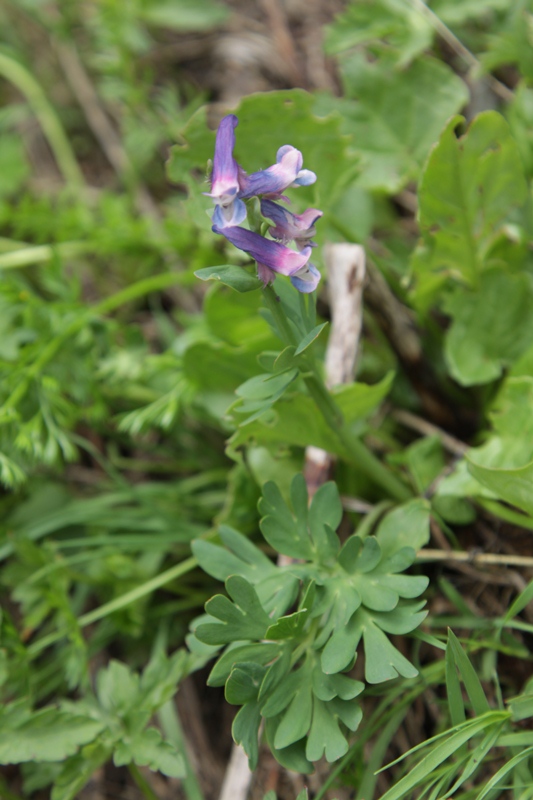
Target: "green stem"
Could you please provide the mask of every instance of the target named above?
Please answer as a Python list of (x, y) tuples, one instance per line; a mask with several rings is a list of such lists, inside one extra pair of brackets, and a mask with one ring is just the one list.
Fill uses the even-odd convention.
[(85, 179), (72, 150), (69, 141), (56, 113), (39, 84), (28, 71), (20, 63), (0, 52), (0, 75), (15, 85), (26, 98), (39, 122), (51, 148), (59, 168), (66, 182), (76, 188), (82, 188), (85, 184)]
[(287, 318), (282, 309), (280, 301), (271, 285), (266, 285), (263, 291), (263, 297), (268, 308), (271, 312), (283, 342), (287, 345), (292, 345), (296, 346), (298, 342), (295, 334)]
[(147, 800), (159, 800), (159, 799), (146, 779), (142, 774), (138, 768), (133, 762), (128, 765), (128, 769), (132, 778), (139, 789), (146, 799)]
[(205, 800), (195, 772), (188, 755), (186, 742), (178, 712), (177, 712), (174, 700), (171, 699), (159, 710), (158, 717), (166, 737), (180, 752), (184, 760), (186, 768), (186, 775), (182, 781), (183, 790), (189, 800)]
[[(135, 602), (195, 568), (198, 562), (195, 558), (191, 557), (149, 580), (117, 598), (81, 616), (78, 620), (79, 627), (83, 628)], [(43, 637), (27, 648), (28, 656), (34, 657), (51, 645), (62, 639), (67, 634), (62, 631), (56, 631)]]
[[(354, 436), (344, 419), (342, 412), (324, 383), (315, 364), (308, 363), (312, 374), (302, 375), (308, 391), (329, 427), (333, 430), (346, 451), (348, 451), (353, 461), (372, 481), (383, 489), (396, 500), (403, 502), (411, 498), (412, 494), (407, 486), (396, 477), (366, 446), (358, 437)], [(271, 312), (277, 327), (285, 344), (290, 345), (297, 345), (297, 338), (286, 317), (274, 290), (271, 286), (266, 286), (263, 295), (267, 306)]]

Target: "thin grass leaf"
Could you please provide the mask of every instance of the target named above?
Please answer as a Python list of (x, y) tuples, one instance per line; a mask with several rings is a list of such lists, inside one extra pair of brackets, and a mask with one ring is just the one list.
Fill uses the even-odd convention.
[(475, 713), (479, 716), (491, 710), (478, 676), (471, 663), (456, 637), (450, 629), (448, 633), (454, 659), (461, 675), (467, 692)]
[(520, 613), (529, 603), (533, 601), (533, 581), (531, 581), (521, 593), (516, 597), (503, 618), (502, 623), (503, 626)]
[(533, 753), (533, 747), (529, 747), (524, 750), (513, 757), (502, 767), (498, 771), (486, 784), (480, 793), (477, 795), (476, 800), (482, 800), (494, 789), (499, 786), (505, 777), (519, 765), (530, 757)]
[(469, 759), (463, 771), (455, 783), (443, 798), (445, 800), (453, 795), (474, 773), (484, 762), (487, 755), (497, 742), (502, 730), (503, 722), (492, 730), (488, 731), (486, 735), (480, 743), (471, 754)]
[[(502, 720), (502, 712), (492, 712), (462, 725), (461, 729), (450, 735), (450, 731), (446, 732), (449, 737), (426, 756), (403, 778), (383, 795), (381, 800), (399, 800), (409, 794), (415, 787), (426, 779), (438, 767), (448, 758), (476, 735), (490, 726), (493, 721)], [(414, 752), (415, 748), (396, 761), (399, 761)], [(389, 766), (398, 762), (392, 762)], [(424, 746), (429, 743), (425, 741)]]
[(457, 673), (456, 665), (449, 639), (448, 644), (446, 648), (445, 661), (447, 697), (451, 720), (453, 725), (458, 725), (466, 720), (465, 708), (460, 683)]

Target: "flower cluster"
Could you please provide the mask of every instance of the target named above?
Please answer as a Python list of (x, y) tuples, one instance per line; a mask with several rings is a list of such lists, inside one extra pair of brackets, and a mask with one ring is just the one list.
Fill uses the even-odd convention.
[[(300, 215), (293, 214), (274, 200), (289, 200), (282, 194), (289, 186), (310, 185), (316, 181), (316, 174), (308, 170), (302, 169), (303, 159), (300, 151), (289, 145), (282, 146), (277, 152), (276, 163), (266, 169), (248, 175), (234, 159), (235, 131), (238, 121), (236, 115), (228, 115), (221, 122), (217, 132), (211, 182), (211, 192), (207, 193), (214, 201), (215, 207), (212, 219), (212, 231), (222, 235), (235, 246), (251, 255), (257, 261), (258, 275), (265, 285), (273, 282), (277, 274), (289, 276), (293, 284), (300, 292), (309, 293), (315, 289), (320, 279), (320, 273), (309, 261), (314, 244), (311, 239), (315, 232), (315, 223), (323, 215), (319, 209), (309, 209)], [(245, 201), (255, 197), (261, 197), (261, 214), (275, 223), (270, 230), (273, 240), (240, 226), (248, 217)], [(287, 246), (292, 240), (298, 250), (293, 250)]]

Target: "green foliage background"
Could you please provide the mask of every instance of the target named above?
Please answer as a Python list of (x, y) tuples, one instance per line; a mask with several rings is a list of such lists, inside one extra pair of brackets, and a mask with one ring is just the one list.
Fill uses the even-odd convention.
[[(324, 753), (330, 767), (315, 798), (342, 784), (358, 799), (533, 797), (530, 670), (532, 584), (520, 572), (494, 613), (464, 596), (447, 573), (416, 561), (431, 519), (454, 551), (487, 544), (480, 532), (490, 523), (496, 550), (507, 535), (533, 531), (533, 287), (531, 182), (533, 175), (533, 3), (524, 0), (351, 0), (322, 31), (338, 92), (286, 88), (242, 97), (235, 156), (248, 172), (268, 166), (282, 143), (299, 147), (318, 181), (290, 193), (293, 211), (321, 207), (316, 264), (325, 273), (321, 248), (327, 241), (359, 242), (408, 315), (421, 349), (414, 367), (369, 302), (356, 381), (316, 399), (328, 331), (327, 294), (322, 290), (317, 311), (276, 280), (290, 338), (264, 300), (247, 258), (211, 233), (205, 175), (214, 148), (213, 98), (182, 66), (160, 66), (154, 53), (193, 34), (217, 37), (230, 30), (238, 10), (215, 0), (58, 1), (5, 0), (0, 9), (0, 623), (0, 764), (23, 766), (0, 775), (1, 796), (75, 798), (97, 769), (113, 761), (152, 800), (149, 769), (180, 780), (188, 800), (201, 800), (205, 789), (189, 761), (174, 696), (183, 681), (218, 656), (209, 678), (238, 707), (232, 732), (256, 765), (259, 755), (258, 730), (264, 717), (267, 742), (280, 763), (307, 774)], [(317, 494), (308, 512), (301, 471), (306, 445), (321, 447), (336, 456), (335, 479)], [(416, 749), (399, 753), (395, 736), (417, 699), (435, 709)], [(94, 106), (107, 116), (114, 136), (94, 134)], [(452, 456), (442, 427), (467, 444)], [(376, 773), (396, 757), (383, 790)], [(278, 553), (299, 561), (287, 567), (275, 566)], [(420, 421), (416, 433), (405, 425), (405, 411)]]

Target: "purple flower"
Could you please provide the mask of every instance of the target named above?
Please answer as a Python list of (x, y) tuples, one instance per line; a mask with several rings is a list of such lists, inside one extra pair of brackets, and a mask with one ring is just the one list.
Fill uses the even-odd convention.
[[(229, 241), (240, 249), (250, 254), (256, 261), (258, 265), (258, 276), (265, 285), (272, 282), (276, 278), (276, 273), (288, 276), (297, 275), (300, 283), (308, 285), (305, 269), (311, 253), (311, 247), (305, 247), (301, 252), (297, 252), (278, 243), (268, 239), (258, 234), (238, 226), (226, 227), (221, 229), (214, 225), (212, 229), (216, 234), (221, 234)], [(304, 289), (308, 292), (313, 290), (314, 286), (310, 289)]]
[(235, 129), (239, 122), (235, 115), (227, 115), (220, 123), (216, 137), (215, 150), (211, 180), (211, 192), (206, 194), (212, 198), (216, 204), (212, 222), (220, 228), (237, 225), (246, 219), (246, 206), (238, 196), (241, 188), (240, 182), (244, 173), (233, 157), (233, 151), (235, 143)]
[(276, 199), (282, 196), (282, 192), (290, 186), (309, 185), (316, 181), (316, 174), (308, 170), (302, 170), (303, 158), (301, 152), (290, 145), (284, 145), (277, 151), (276, 164), (268, 168), (243, 177), (243, 188), (240, 196), (246, 198), (263, 195)]
[(294, 214), (283, 207), (267, 199), (262, 199), (261, 204), (261, 213), (273, 221), (276, 225), (270, 229), (271, 236), (286, 245), (293, 239), (299, 250), (307, 246), (316, 246), (311, 240), (315, 233), (315, 223), (324, 213), (317, 209), (308, 209), (301, 215)]
[(302, 293), (310, 293), (315, 290), (320, 280), (321, 276), (317, 268), (312, 263), (308, 263), (290, 277), (291, 282), (296, 289)]

